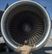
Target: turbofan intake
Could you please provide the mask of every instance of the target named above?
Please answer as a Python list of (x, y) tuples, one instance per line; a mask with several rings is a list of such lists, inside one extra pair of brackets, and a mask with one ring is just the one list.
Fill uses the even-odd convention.
[[(21, 50), (22, 52), (23, 50), (22, 54), (25, 54), (25, 53), (26, 52), (26, 53), (27, 54), (30, 52), (30, 51), (37, 50), (44, 46), (48, 39), (51, 27), (51, 23), (50, 18), (47, 12), (43, 6), (36, 2), (32, 1), (18, 1), (14, 3), (7, 8), (4, 13), (1, 20), (1, 31), (4, 38), (8, 46), (12, 49), (17, 52)], [(24, 51), (23, 51), (26, 46), (26, 49), (24, 50), (28, 49), (26, 50), (28, 51), (29, 48), (29, 52), (27, 53), (26, 51)]]

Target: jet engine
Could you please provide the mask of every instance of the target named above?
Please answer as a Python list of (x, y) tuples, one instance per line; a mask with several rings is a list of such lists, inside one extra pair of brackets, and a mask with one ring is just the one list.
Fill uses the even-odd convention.
[[(27, 52), (29, 48), (29, 52), (40, 49), (41, 48), (45, 45), (48, 39), (50, 33), (51, 25), (51, 21), (49, 15), (43, 6), (38, 3), (34, 1), (18, 1), (14, 3), (9, 6), (5, 11), (2, 17), (1, 22), (1, 31), (4, 39), (6, 43), (10, 48), (16, 52), (19, 52), (24, 51), (20, 54), (25, 54), (25, 51), (26, 53), (27, 54), (28, 54), (25, 50), (26, 50), (27, 49)], [(22, 48), (27, 48), (24, 50), (25, 49)]]

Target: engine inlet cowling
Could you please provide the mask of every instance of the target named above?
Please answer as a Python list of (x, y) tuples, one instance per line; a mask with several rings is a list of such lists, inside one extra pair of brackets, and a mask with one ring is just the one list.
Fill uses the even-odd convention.
[(20, 50), (23, 45), (30, 46), (32, 50), (33, 49), (34, 50), (35, 49), (36, 50), (40, 48), (45, 45), (46, 42), (49, 36), (50, 31), (51, 27), (51, 22), (49, 16), (47, 12), (44, 8), (45, 7), (42, 7), (39, 3), (31, 1), (18, 1), (20, 2), (16, 2), (9, 6), (5, 11), (2, 17), (1, 22), (1, 31), (4, 38), (8, 46), (15, 51), (16, 51), (17, 48), (17, 52), (18, 51), (20, 47)]

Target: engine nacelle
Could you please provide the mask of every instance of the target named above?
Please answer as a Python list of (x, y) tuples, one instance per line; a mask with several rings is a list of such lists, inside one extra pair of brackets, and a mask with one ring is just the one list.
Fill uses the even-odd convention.
[(51, 23), (50, 18), (47, 12), (44, 7), (42, 7), (39, 3), (32, 1), (20, 1), (16, 2), (9, 6), (5, 11), (2, 17), (1, 22), (1, 31), (4, 38), (8, 46), (12, 49), (17, 52), (20, 48), (21, 47), (24, 45), (31, 46), (32, 51), (33, 50), (37, 50), (44, 46), (48, 39), (51, 27)]

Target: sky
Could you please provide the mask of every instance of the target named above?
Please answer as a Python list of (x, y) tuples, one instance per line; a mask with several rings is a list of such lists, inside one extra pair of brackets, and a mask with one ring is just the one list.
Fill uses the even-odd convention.
[[(46, 11), (47, 10), (49, 14), (51, 19), (52, 19), (52, 0), (32, 0), (38, 2), (39, 3), (43, 6), (46, 7)], [(15, 2), (20, 0), (0, 0), (0, 10), (4, 10), (5, 8), (7, 3), (10, 5)]]

